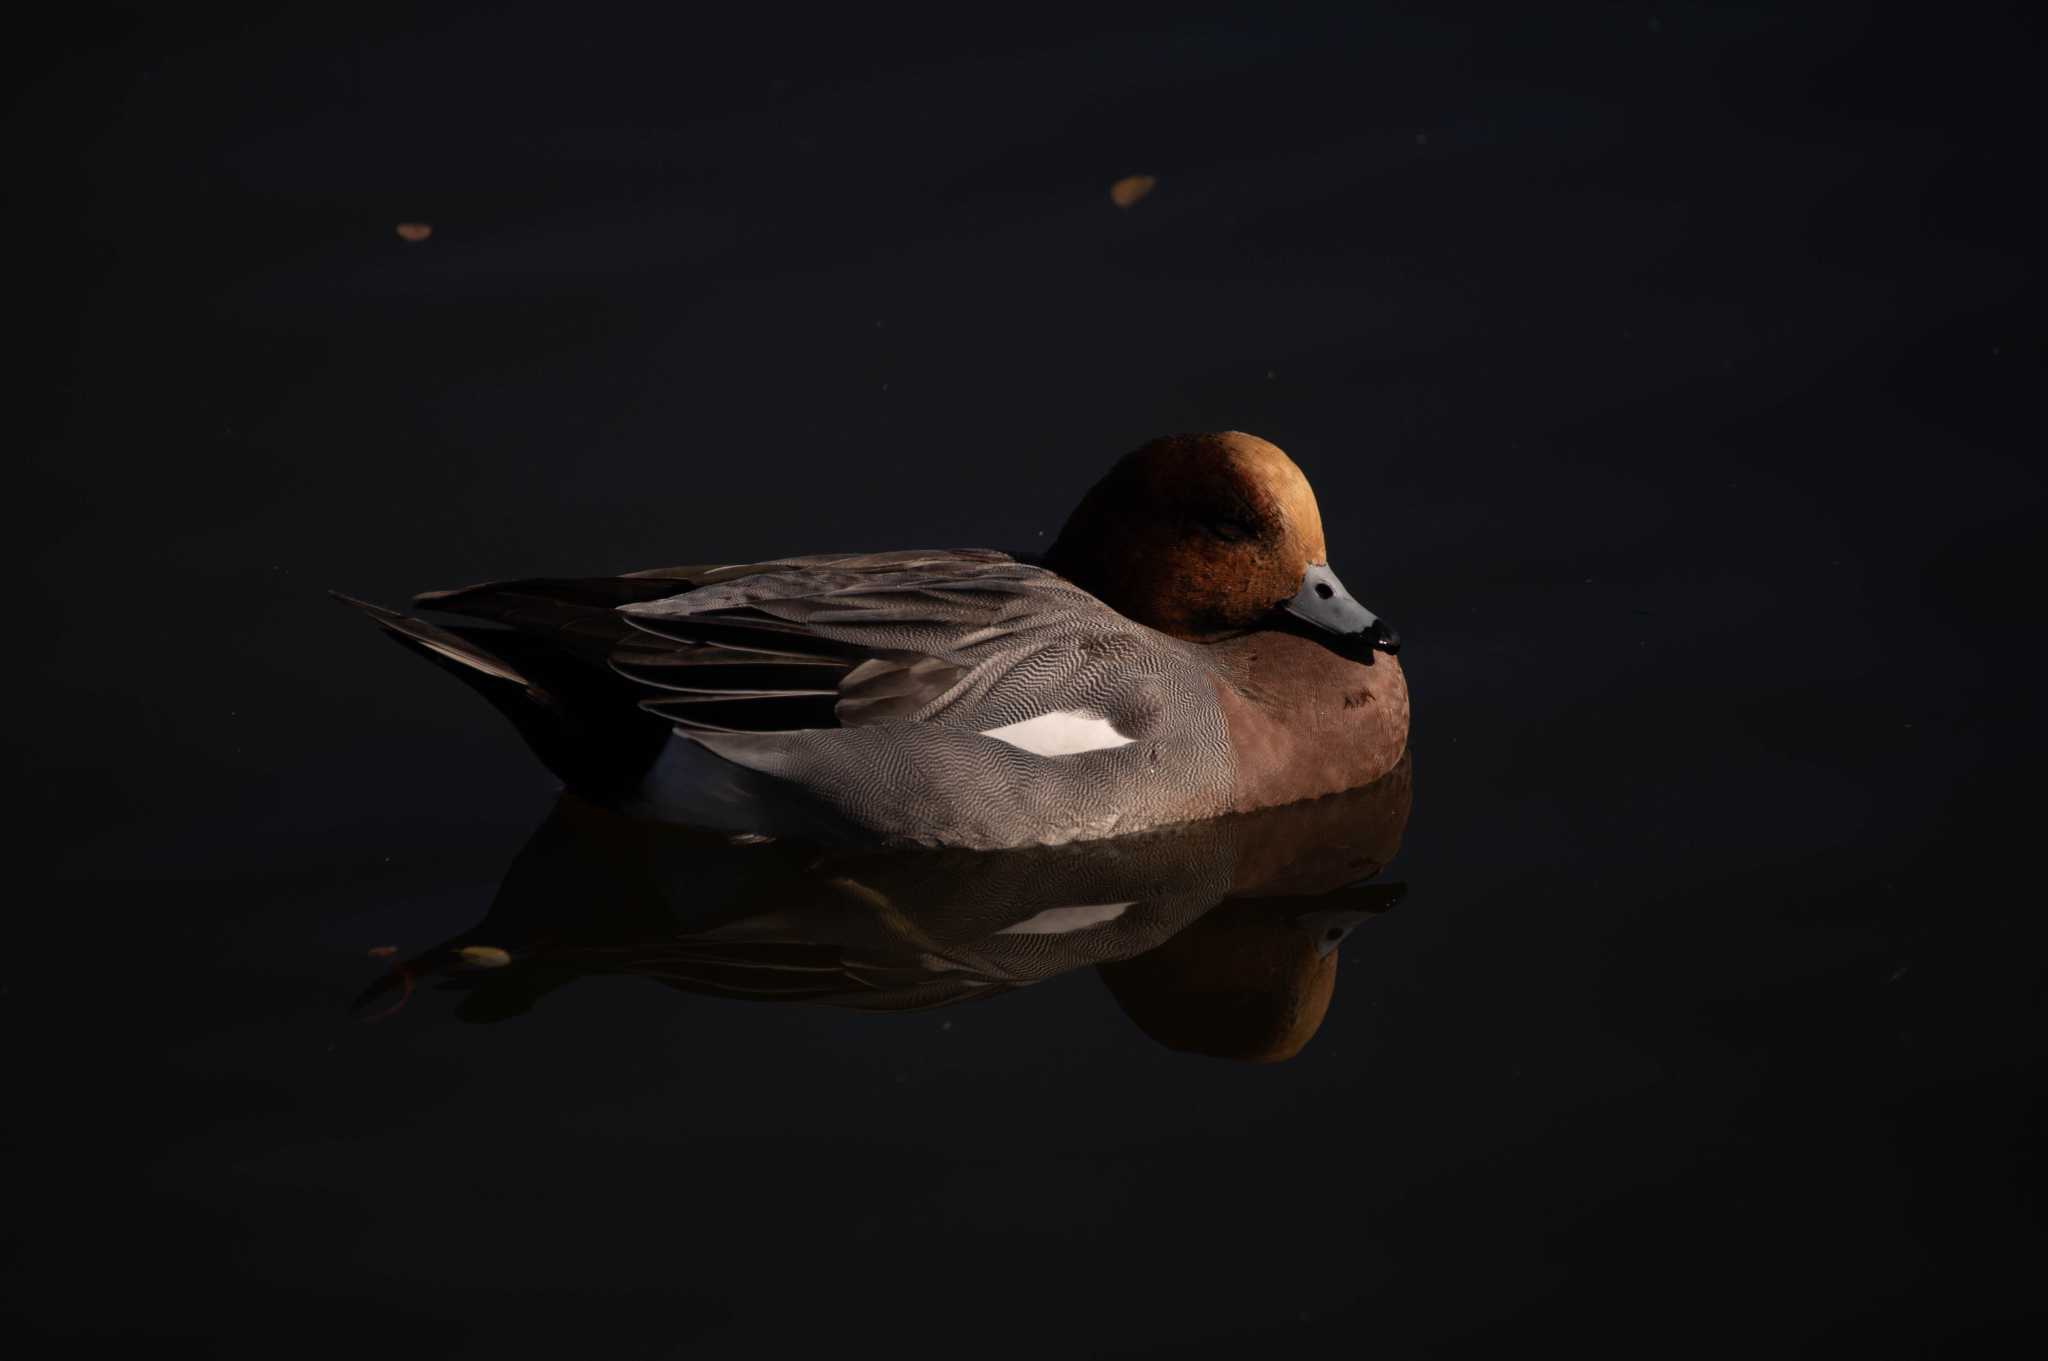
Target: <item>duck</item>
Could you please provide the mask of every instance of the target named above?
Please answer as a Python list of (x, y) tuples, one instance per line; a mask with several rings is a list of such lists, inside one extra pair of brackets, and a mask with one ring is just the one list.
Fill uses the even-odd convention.
[(1040, 561), (984, 548), (812, 554), (746, 563), (654, 568), (619, 576), (512, 579), (416, 596), (413, 610), (455, 618), (443, 624), (337, 593), (402, 645), (452, 673), (500, 710), (569, 790), (621, 815), (764, 840), (993, 849), (1104, 839), (1324, 797), (1385, 777), (1407, 752), (1411, 710), (1396, 629), (1352, 596), (1331, 568), (1319, 508), (1305, 473), (1279, 447), (1255, 435), (1232, 431), (1162, 436), (1126, 454), (1085, 494)]

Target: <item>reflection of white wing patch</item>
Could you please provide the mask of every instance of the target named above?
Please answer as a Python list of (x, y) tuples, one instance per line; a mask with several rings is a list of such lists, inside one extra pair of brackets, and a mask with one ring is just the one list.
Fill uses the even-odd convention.
[(1044, 910), (1025, 920), (1007, 927), (995, 934), (1003, 935), (1061, 934), (1076, 931), (1115, 920), (1137, 900), (1117, 903), (1056, 907)]
[(982, 734), (1041, 756), (1055, 757), (1123, 746), (1135, 740), (1121, 733), (1109, 720), (1085, 711), (1057, 711), (986, 731)]

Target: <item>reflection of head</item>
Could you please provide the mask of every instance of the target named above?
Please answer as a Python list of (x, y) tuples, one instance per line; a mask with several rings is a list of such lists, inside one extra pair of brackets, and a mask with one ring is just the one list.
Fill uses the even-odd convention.
[(1319, 954), (1313, 939), (1275, 914), (1272, 902), (1226, 903), (1150, 953), (1100, 966), (1100, 973), (1126, 1014), (1150, 1037), (1169, 1048), (1230, 1059), (1268, 1062), (1284, 1060), (1299, 1052), (1319, 1027), (1332, 997), (1337, 953)]
[(1328, 1008), (1334, 988), (1337, 953), (1323, 937), (1341, 929), (1299, 920), (1304, 903), (1264, 899), (1225, 903), (1149, 953), (1099, 966), (1099, 972), (1123, 1010), (1147, 1035), (1168, 1048), (1235, 1060), (1274, 1062), (1294, 1057), (1316, 1033)]

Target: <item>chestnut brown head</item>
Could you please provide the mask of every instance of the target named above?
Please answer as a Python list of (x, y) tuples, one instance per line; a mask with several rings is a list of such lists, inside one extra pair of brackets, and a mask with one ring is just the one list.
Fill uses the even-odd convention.
[(1292, 620), (1391, 653), (1399, 644), (1392, 630), (1349, 596), (1330, 569), (1320, 514), (1306, 477), (1286, 454), (1264, 439), (1238, 432), (1164, 436), (1128, 454), (1082, 499), (1046, 558), (1046, 564), (1130, 618), (1180, 638), (1209, 640)]

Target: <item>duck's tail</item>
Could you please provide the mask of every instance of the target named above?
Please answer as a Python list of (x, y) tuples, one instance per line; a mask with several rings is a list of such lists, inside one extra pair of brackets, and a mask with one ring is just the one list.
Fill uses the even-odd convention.
[(535, 687), (506, 660), (494, 654), (473, 638), (338, 591), (329, 591), (331, 597), (361, 611), (409, 648), (430, 657), (487, 694), (496, 693), (481, 686), (480, 677), (505, 682), (527, 691)]
[(544, 764), (570, 787), (603, 800), (626, 794), (637, 786), (667, 740), (667, 725), (652, 719), (619, 693), (632, 687), (591, 658), (549, 645), (547, 640), (507, 628), (445, 627), (337, 592), (329, 594), (366, 614), (400, 645), (453, 674), (505, 715)]

